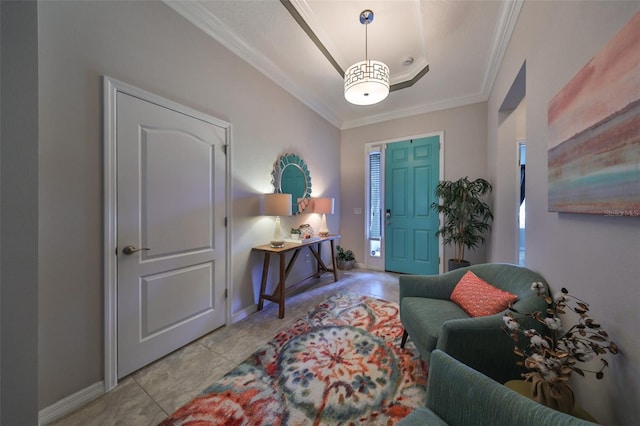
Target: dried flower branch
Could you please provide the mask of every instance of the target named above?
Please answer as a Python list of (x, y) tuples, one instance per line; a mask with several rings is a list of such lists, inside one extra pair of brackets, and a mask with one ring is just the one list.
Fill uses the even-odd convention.
[[(503, 318), (505, 332), (511, 336), (516, 343), (514, 352), (525, 360), (517, 363), (533, 371), (522, 375), (527, 379), (539, 374), (545, 381), (553, 383), (567, 381), (573, 371), (584, 377), (585, 372), (594, 373), (597, 379), (601, 379), (604, 375), (603, 371), (608, 365), (607, 359), (601, 358), (602, 364), (600, 370), (594, 371), (578, 367), (576, 363), (589, 361), (607, 353), (618, 354), (618, 346), (610, 340), (607, 332), (601, 329), (601, 325), (588, 316), (589, 304), (569, 294), (568, 290), (564, 288), (552, 298), (546, 292), (545, 286), (539, 282), (534, 282), (531, 287), (548, 305), (544, 314), (539, 311), (522, 315), (513, 308)], [(564, 332), (562, 328), (562, 322), (559, 316), (567, 313), (567, 309), (578, 315), (578, 322)], [(522, 329), (519, 321), (524, 318), (531, 318), (543, 325), (546, 333), (542, 334), (536, 329)], [(528, 339), (528, 344), (519, 345), (521, 335)]]

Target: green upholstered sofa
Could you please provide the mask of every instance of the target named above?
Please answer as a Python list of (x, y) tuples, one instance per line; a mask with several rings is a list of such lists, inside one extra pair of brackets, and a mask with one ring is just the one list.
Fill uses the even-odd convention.
[(398, 425), (407, 426), (439, 425), (512, 426), (538, 426), (543, 425), (566, 426), (586, 426), (595, 424), (549, 408), (517, 393), (451, 357), (440, 350), (434, 350), (431, 355), (427, 387), (426, 406), (415, 410), (401, 421)]
[[(520, 312), (544, 311), (546, 307), (544, 300), (531, 289), (532, 282), (542, 282), (548, 288), (547, 283), (541, 275), (526, 268), (510, 264), (488, 263), (458, 269), (439, 275), (403, 275), (399, 277), (400, 293), (400, 317), (408, 337), (412, 340), (425, 361), (429, 364), (431, 351), (440, 349), (467, 365), (501, 383), (514, 379), (521, 379), (522, 368), (515, 364), (520, 359), (513, 353), (514, 342), (502, 329), (504, 312), (484, 317), (471, 317), (450, 298), (454, 288), (462, 276), (469, 270), (493, 286), (517, 295), (519, 297), (512, 306)], [(540, 327), (531, 321), (528, 326)]]

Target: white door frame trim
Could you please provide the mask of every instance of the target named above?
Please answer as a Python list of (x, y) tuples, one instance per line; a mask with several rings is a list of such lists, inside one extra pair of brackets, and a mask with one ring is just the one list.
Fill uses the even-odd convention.
[(104, 271), (104, 388), (106, 393), (118, 384), (117, 373), (117, 226), (117, 177), (116, 136), (116, 99), (118, 91), (193, 117), (225, 129), (226, 170), (225, 199), (227, 224), (225, 234), (226, 251), (225, 256), (225, 287), (229, 293), (225, 303), (225, 323), (229, 324), (231, 315), (229, 301), (234, 297), (230, 280), (230, 272), (232, 271), (230, 223), (232, 216), (230, 197), (231, 191), (231, 124), (180, 104), (109, 77), (103, 76), (103, 97), (104, 109), (103, 113), (104, 163), (103, 173), (104, 231), (103, 265)]
[[(382, 146), (382, 162), (381, 166), (382, 170), (383, 180), (384, 181), (385, 168), (384, 161), (384, 151), (386, 144), (435, 136), (439, 136), (439, 181), (444, 180), (445, 153), (444, 130), (439, 131), (417, 134), (413, 135), (366, 143), (364, 144), (365, 164), (365, 202), (366, 208), (364, 225), (365, 245), (368, 243), (367, 232), (368, 234), (368, 216), (369, 212), (368, 201), (368, 167), (365, 162), (368, 162), (368, 154), (371, 149), (376, 146)], [(442, 243), (442, 236), (439, 236), (439, 272), (444, 273), (444, 247)], [(382, 194), (382, 202), (384, 206), (384, 199), (385, 195), (383, 189)], [(442, 223), (442, 214), (440, 214), (439, 222)], [(365, 251), (365, 260), (367, 257), (367, 251)], [(384, 266), (384, 257), (382, 260)]]

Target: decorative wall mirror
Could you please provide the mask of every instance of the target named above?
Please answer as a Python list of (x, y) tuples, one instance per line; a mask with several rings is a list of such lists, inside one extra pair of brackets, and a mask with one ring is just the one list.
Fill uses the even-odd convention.
[(294, 215), (302, 212), (308, 205), (310, 201), (311, 189), (311, 177), (307, 166), (300, 156), (288, 153), (281, 155), (276, 162), (272, 174), (273, 177), (272, 182), (275, 193), (288, 193), (292, 195), (292, 212)]

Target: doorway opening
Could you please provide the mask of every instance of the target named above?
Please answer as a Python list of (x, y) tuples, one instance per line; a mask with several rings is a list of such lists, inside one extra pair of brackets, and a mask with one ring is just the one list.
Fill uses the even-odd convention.
[(365, 145), (365, 229), (364, 235), (365, 265), (368, 269), (393, 271), (403, 273), (413, 273), (436, 274), (442, 270), (443, 249), (439, 238), (435, 234), (439, 225), (439, 218), (436, 211), (430, 207), (433, 201), (433, 190), (444, 174), (443, 131), (411, 137), (403, 140), (381, 141)]
[[(526, 203), (525, 199), (526, 149), (526, 63), (523, 63), (511, 87), (505, 97), (498, 111), (498, 133), (495, 174), (492, 178), (502, 189), (494, 194), (495, 216), (502, 218), (493, 223), (492, 232), (491, 257), (492, 261), (500, 261), (523, 265), (525, 261)], [(506, 165), (506, 167), (496, 167), (500, 164)]]

